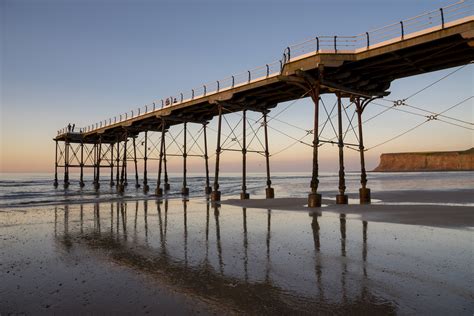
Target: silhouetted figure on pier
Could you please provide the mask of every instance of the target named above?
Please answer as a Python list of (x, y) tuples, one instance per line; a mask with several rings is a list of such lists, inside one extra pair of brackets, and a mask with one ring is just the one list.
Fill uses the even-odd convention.
[(71, 130), (71, 125), (69, 122), (68, 127), (68, 132), (72, 131)]

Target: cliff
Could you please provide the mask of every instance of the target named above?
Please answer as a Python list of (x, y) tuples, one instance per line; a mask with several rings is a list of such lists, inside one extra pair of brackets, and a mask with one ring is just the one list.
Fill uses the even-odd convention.
[(474, 147), (465, 151), (437, 152), (397, 153), (387, 153), (381, 155), (379, 165), (372, 171), (381, 172), (423, 171), (474, 171)]

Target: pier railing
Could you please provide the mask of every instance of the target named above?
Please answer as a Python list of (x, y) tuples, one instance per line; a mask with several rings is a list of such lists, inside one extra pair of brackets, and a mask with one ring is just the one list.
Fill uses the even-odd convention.
[(284, 50), (282, 59), (223, 79), (207, 83), (193, 89), (163, 98), (135, 109), (81, 128), (77, 128), (73, 131), (66, 127), (58, 131), (58, 135), (69, 133), (85, 133), (109, 126), (169, 107), (177, 105), (224, 91), (279, 75), (286, 63), (317, 54), (330, 54), (359, 52), (394, 42), (412, 38), (420, 34), (449, 27), (452, 22), (471, 17), (473, 13), (474, 0), (463, 0), (453, 4), (404, 20), (373, 30), (353, 36), (318, 36), (297, 44), (289, 46)]

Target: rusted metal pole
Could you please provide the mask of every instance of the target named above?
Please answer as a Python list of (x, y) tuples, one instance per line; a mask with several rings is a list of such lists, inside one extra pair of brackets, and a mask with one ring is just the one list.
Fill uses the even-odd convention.
[(221, 148), (221, 138), (222, 116), (222, 106), (218, 104), (218, 128), (217, 137), (216, 158), (215, 166), (214, 185), (214, 190), (211, 194), (211, 201), (220, 201), (221, 197), (221, 193), (219, 190), (218, 178), (219, 176), (219, 167)]
[(97, 191), (100, 187), (100, 167), (102, 158), (101, 155), (102, 155), (101, 153), (102, 137), (99, 138), (99, 143), (97, 151), (97, 166), (96, 177), (95, 188)]
[(81, 188), (85, 186), (85, 184), (83, 180), (83, 169), (84, 165), (83, 156), (84, 143), (82, 141), (81, 143), (80, 162), (80, 186)]
[(207, 126), (208, 122), (207, 122), (203, 124), (204, 145), (204, 153), (205, 165), (206, 181), (205, 194), (207, 195), (211, 194), (212, 190), (211, 185), (210, 187), (209, 174), (208, 154), (207, 139)]
[(161, 137), (160, 146), (159, 163), (158, 172), (157, 183), (157, 187), (155, 191), (155, 194), (159, 197), (161, 197), (163, 195), (163, 191), (161, 187), (161, 175), (162, 167), (163, 155), (165, 133), (165, 125), (163, 120), (162, 122), (162, 126)]
[(366, 187), (367, 183), (367, 176), (365, 167), (364, 146), (363, 140), (362, 121), (362, 114), (365, 106), (361, 102), (360, 97), (355, 100), (356, 104), (356, 110), (358, 117), (359, 146), (360, 159), (361, 169), (361, 178), (360, 182), (362, 187), (359, 190), (360, 204), (371, 204), (371, 198), (370, 189)]
[(64, 187), (66, 190), (69, 186), (69, 142), (67, 139), (65, 142), (65, 149), (64, 158), (65, 156), (64, 162), (65, 160), (64, 169)]
[(125, 176), (127, 165), (127, 148), (128, 134), (129, 133), (125, 132), (125, 137), (123, 147), (123, 159), (121, 171), (121, 176), (119, 188), (119, 192), (122, 193), (124, 192), (125, 187), (126, 183), (125, 185), (126, 178), (125, 180), (126, 174)]
[(120, 142), (118, 137), (117, 136), (116, 147), (116, 151), (117, 149), (116, 156), (116, 183), (117, 189), (120, 185), (120, 174), (119, 176), (120, 170)]
[(168, 181), (167, 162), (166, 143), (166, 130), (164, 131), (163, 146), (163, 154), (164, 172), (164, 191), (166, 192), (170, 190), (170, 185)]
[(55, 169), (54, 182), (53, 184), (56, 189), (58, 186), (58, 142), (56, 139), (55, 144)]
[(148, 132), (146, 130), (145, 133), (145, 137), (144, 144), (145, 148), (144, 149), (144, 173), (143, 178), (144, 176), (143, 183), (143, 189), (144, 193), (147, 193), (149, 190), (147, 175), (147, 169), (148, 151), (147, 141), (148, 137), (147, 136)]
[(318, 176), (318, 157), (319, 135), (319, 108), (320, 86), (318, 82), (309, 93), (314, 103), (315, 107), (314, 117), (313, 144), (313, 160), (311, 185), (311, 192), (308, 196), (308, 207), (321, 207), (321, 194), (318, 194), (317, 191), (319, 183)]
[(268, 136), (267, 119), (268, 109), (263, 112), (264, 129), (265, 143), (265, 148), (266, 168), (267, 180), (266, 185), (267, 183), (266, 194), (266, 199), (270, 199), (274, 198), (274, 190), (271, 186), (270, 170), (270, 166), (269, 157), (270, 157), (269, 150)]
[(249, 195), (246, 191), (246, 155), (247, 151), (246, 142), (246, 111), (244, 108), (243, 113), (243, 120), (242, 118), (243, 124), (243, 134), (242, 155), (242, 191), (240, 195), (241, 200), (245, 199), (249, 199)]
[(114, 172), (114, 143), (110, 143), (110, 178), (110, 185), (111, 187), (114, 186), (114, 178), (113, 180)]
[(189, 195), (189, 189), (187, 186), (187, 122), (184, 122), (184, 132), (183, 159), (183, 187), (181, 191), (182, 195), (186, 196)]
[(137, 159), (136, 148), (136, 137), (133, 137), (133, 145), (134, 159), (135, 177), (135, 187), (138, 188), (140, 187), (138, 175)]
[(98, 144), (94, 143), (93, 148), (93, 184), (94, 188), (97, 181), (97, 171), (96, 173), (97, 165), (97, 145)]
[(344, 146), (343, 139), (342, 116), (342, 101), (341, 94), (337, 92), (338, 122), (338, 138), (339, 160), (339, 193), (336, 197), (336, 204), (348, 204), (348, 197), (345, 193), (346, 186), (345, 185), (344, 159), (344, 155), (343, 150)]

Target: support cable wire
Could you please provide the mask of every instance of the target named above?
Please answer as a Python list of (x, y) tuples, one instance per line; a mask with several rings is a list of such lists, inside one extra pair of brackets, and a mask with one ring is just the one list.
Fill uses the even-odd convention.
[(336, 139), (338, 136), (338, 135), (334, 126), (332, 122), (332, 119), (329, 118), (331, 117), (327, 110), (324, 102), (322, 98), (320, 98), (322, 104), (325, 112), (326, 112), (328, 119), (330, 123), (335, 134)]
[(444, 115), (443, 115), (446, 111), (450, 110), (455, 107), (473, 98), (474, 96), (471, 96), (467, 98), (459, 103), (454, 105), (450, 108), (442, 112), (438, 113), (427, 110), (414, 106), (408, 104), (404, 104), (407, 106), (414, 109), (428, 113), (456, 121), (462, 123), (469, 125), (474, 125), (474, 123), (472, 122), (466, 121), (452, 117)]
[[(438, 121), (470, 130), (474, 130), (474, 129), (466, 127), (453, 123), (442, 120), (439, 119), (437, 114), (434, 115), (424, 116), (428, 119), (411, 128), (385, 141), (376, 145), (370, 147), (365, 150), (366, 151), (370, 150), (383, 145), (396, 139), (401, 137), (414, 130), (420, 127), (426, 123), (432, 121)], [(469, 97), (469, 98), (462, 100), (464, 101), (459, 102), (445, 110), (439, 113), (444, 113), (458, 106), (463, 103), (472, 98), (473, 97)]]
[[(181, 155), (184, 153), (183, 149), (179, 144), (176, 139), (183, 133), (184, 129), (183, 129), (175, 136), (172, 135), (168, 129), (168, 131), (165, 135), (165, 137), (168, 136), (171, 138), (171, 142), (166, 148), (166, 153), (169, 149), (173, 144), (173, 142), (177, 146), (180, 153), (169, 154), (169, 156), (180, 155)], [(168, 154), (167, 155), (168, 157)]]
[[(359, 144), (359, 138), (356, 132), (355, 133), (355, 128), (352, 123), (356, 113), (356, 111), (354, 111), (351, 118), (349, 118), (349, 116), (347, 112), (346, 107), (342, 107), (348, 121), (348, 125), (346, 130), (343, 136), (343, 141), (344, 141), (346, 137), (350, 127), (351, 127), (357, 141)], [(353, 104), (352, 101), (349, 105)]]
[(373, 146), (366, 149), (364, 150), (367, 151), (368, 151), (392, 141), (403, 136), (412, 131), (420, 127), (431, 120), (428, 119), (407, 130), (385, 141)]
[[(200, 138), (203, 133), (204, 129), (205, 128), (201, 127), (196, 134), (198, 135), (195, 137), (194, 138), (193, 133), (188, 133), (191, 138), (192, 138), (193, 142), (187, 151), (188, 153), (195, 154), (199, 155), (204, 156), (204, 151), (200, 145), (198, 143), (199, 138)], [(195, 147), (194, 146), (198, 147), (198, 148), (200, 152), (194, 152), (191, 150)]]
[[(333, 119), (336, 115), (332, 116), (330, 116), (333, 112), (334, 111), (337, 104), (337, 100), (336, 100), (331, 110), (329, 115), (325, 121), (322, 127), (320, 132), (319, 133), (318, 137), (321, 138), (321, 136), (326, 126), (328, 121)], [(322, 100), (321, 97), (320, 100)]]

